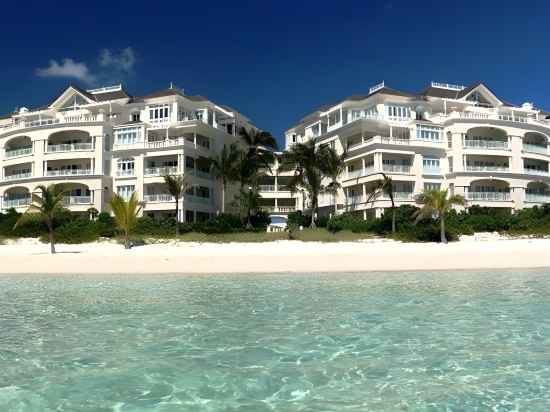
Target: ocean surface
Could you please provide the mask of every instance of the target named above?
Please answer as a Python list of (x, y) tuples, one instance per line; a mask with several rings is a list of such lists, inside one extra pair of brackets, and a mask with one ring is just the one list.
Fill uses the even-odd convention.
[(23, 411), (405, 411), (550, 411), (550, 270), (500, 271), (488, 272), (411, 272), (407, 273), (230, 275), (186, 277), (152, 275), (148, 277), (95, 276), (85, 277), (0, 277), (0, 412)]

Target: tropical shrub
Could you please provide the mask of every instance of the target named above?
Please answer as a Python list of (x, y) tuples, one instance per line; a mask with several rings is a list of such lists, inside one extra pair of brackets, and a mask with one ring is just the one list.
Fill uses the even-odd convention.
[[(83, 218), (77, 218), (62, 225), (55, 229), (55, 240), (60, 243), (73, 244), (92, 242), (98, 239), (98, 230), (99, 226), (94, 222)], [(40, 240), (47, 241), (47, 237), (43, 235)]]

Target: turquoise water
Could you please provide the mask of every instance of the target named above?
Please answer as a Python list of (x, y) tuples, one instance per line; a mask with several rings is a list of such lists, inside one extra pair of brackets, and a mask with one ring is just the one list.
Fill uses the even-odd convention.
[(156, 275), (149, 279), (121, 277), (55, 278), (27, 277), (0, 278), (0, 411), (425, 411), (550, 411), (550, 271), (525, 271), (311, 275), (237, 275), (183, 278)]

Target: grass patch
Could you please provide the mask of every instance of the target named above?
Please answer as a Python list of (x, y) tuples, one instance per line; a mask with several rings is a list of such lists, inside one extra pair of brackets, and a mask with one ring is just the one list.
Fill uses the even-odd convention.
[(308, 228), (301, 231), (293, 231), (291, 234), (292, 239), (303, 241), (336, 242), (352, 241), (375, 238), (376, 236), (370, 233), (355, 233), (351, 231), (344, 230), (333, 233), (323, 228), (311, 229)]

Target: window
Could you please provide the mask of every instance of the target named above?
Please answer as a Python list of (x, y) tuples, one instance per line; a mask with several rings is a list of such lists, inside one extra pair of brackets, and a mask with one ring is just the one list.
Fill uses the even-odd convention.
[(422, 140), (435, 141), (439, 141), (440, 139), (442, 129), (437, 127), (424, 125), (417, 125), (417, 139)]
[(423, 168), (425, 169), (438, 170), (440, 166), (440, 159), (438, 158), (423, 157)]
[(452, 136), (451, 132), (448, 132), (447, 135), (448, 148), (452, 148)]
[(334, 125), (340, 122), (341, 118), (340, 114), (340, 110), (336, 110), (328, 114), (328, 125), (329, 127)]
[(124, 159), (119, 159), (117, 162), (117, 175), (122, 176), (133, 176), (134, 174), (134, 159), (132, 158), (122, 158)]
[(130, 127), (118, 129), (114, 131), (115, 140), (115, 144), (124, 145), (135, 144), (142, 141), (142, 131), (141, 127)]
[(426, 182), (425, 184), (424, 182), (424, 191), (435, 191), (433, 190), (439, 191), (440, 189), (441, 184), (439, 183), (430, 183)]
[(400, 120), (409, 119), (410, 117), (410, 109), (407, 107), (402, 106), (388, 105), (390, 106), (386, 106), (387, 110), (387, 114), (390, 119)]
[(166, 104), (165, 105), (161, 105), (149, 106), (149, 120), (154, 123), (157, 122), (163, 122), (169, 120), (170, 114), (170, 106)]
[(135, 190), (135, 186), (133, 185), (126, 185), (122, 186), (118, 186), (117, 189), (117, 194), (126, 200), (128, 200), (134, 192)]
[(140, 113), (138, 112), (134, 113), (132, 113), (132, 115), (131, 120), (135, 122), (140, 121)]
[(188, 223), (194, 222), (194, 211), (192, 210), (186, 210), (185, 215), (185, 222), (190, 222)]

